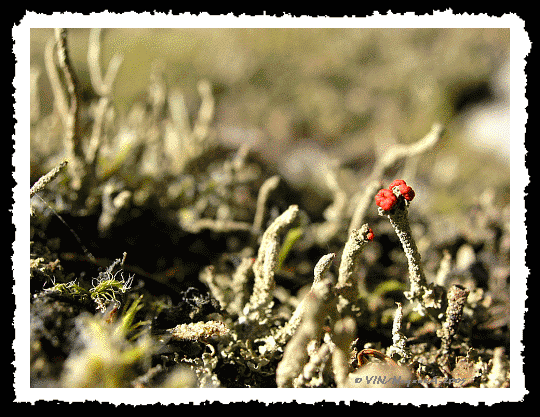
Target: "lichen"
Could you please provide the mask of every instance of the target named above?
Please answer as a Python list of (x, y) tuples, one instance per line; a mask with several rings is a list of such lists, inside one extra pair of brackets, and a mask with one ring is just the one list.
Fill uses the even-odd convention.
[[(38, 179), (31, 188), (31, 386), (62, 387), (334, 387), (410, 386), (419, 387), (509, 387), (509, 205), (488, 190), (466, 205), (470, 211), (442, 220), (428, 203), (438, 195), (429, 172), (415, 175), (414, 157), (434, 148), (444, 131), (438, 122), (417, 142), (384, 146), (379, 151), (356, 155), (354, 162), (333, 160), (323, 151), (310, 169), (306, 185), (292, 180), (291, 165), (278, 160), (286, 155), (271, 139), (263, 152), (247, 142), (248, 130), (223, 128), (223, 86), (202, 78), (196, 85), (200, 106), (191, 109), (192, 98), (169, 81), (163, 61), (152, 64), (147, 92), (121, 117), (112, 96), (124, 57), (115, 53), (103, 75), (100, 66), (102, 37), (99, 29), (89, 32), (88, 64), (93, 97), (82, 98), (65, 30), (58, 30), (44, 53), (57, 110), (48, 116), (38, 108), (32, 118), (34, 159)], [(278, 110), (267, 112), (271, 120), (291, 119)], [(380, 187), (396, 172), (404, 178)], [(227, 145), (223, 137), (234, 137), (236, 145)], [(111, 262), (120, 250), (124, 257)]]

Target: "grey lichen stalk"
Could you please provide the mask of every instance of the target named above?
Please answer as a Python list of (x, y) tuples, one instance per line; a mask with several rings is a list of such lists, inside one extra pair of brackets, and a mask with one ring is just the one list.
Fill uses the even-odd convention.
[(442, 341), (441, 348), (441, 353), (447, 354), (450, 349), (450, 346), (456, 333), (463, 314), (463, 310), (467, 301), (467, 298), (469, 294), (469, 290), (459, 285), (453, 285), (451, 289), (449, 290), (447, 295), (448, 299), (448, 305), (446, 311), (446, 318), (441, 330), (437, 333), (440, 335)]
[[(409, 300), (417, 303), (417, 311), (423, 315), (427, 314), (438, 316), (442, 313), (444, 294), (444, 289), (438, 285), (432, 284), (428, 284), (421, 261), (421, 256), (412, 234), (408, 216), (408, 208), (409, 202), (400, 197), (395, 205), (391, 210), (384, 210), (379, 207), (379, 215), (387, 217), (395, 231), (400, 241), (408, 263), (410, 290), (404, 293)], [(398, 195), (400, 191), (395, 191)]]
[(369, 240), (368, 235), (370, 231), (368, 224), (365, 224), (358, 229), (352, 230), (346, 243), (342, 255), (339, 270), (338, 281), (336, 287), (340, 293), (340, 311), (348, 304), (353, 303), (359, 298), (358, 285), (358, 280), (356, 270), (358, 262), (358, 257), (360, 253)]
[(406, 347), (407, 339), (403, 332), (403, 305), (400, 303), (396, 303), (397, 307), (396, 312), (394, 318), (392, 330), (392, 346), (389, 347), (386, 353), (391, 359), (396, 354), (399, 358), (397, 361), (398, 364), (404, 364), (408, 363), (411, 357), (410, 349)]
[(258, 252), (257, 259), (253, 265), (253, 269), (255, 277), (253, 292), (248, 303), (244, 308), (243, 312), (244, 316), (240, 321), (248, 321), (257, 322), (268, 316), (268, 309), (272, 307), (273, 290), (275, 285), (274, 276), (278, 262), (279, 250), (279, 236), (286, 228), (290, 227), (297, 217), (299, 211), (298, 206), (292, 205), (273, 222), (264, 233), (262, 239)]

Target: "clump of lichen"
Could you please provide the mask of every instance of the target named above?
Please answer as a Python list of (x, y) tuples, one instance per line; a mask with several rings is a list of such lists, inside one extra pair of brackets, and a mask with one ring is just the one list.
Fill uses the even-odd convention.
[[(438, 122), (419, 141), (387, 147), (364, 177), (332, 160), (318, 161), (323, 210), (311, 211), (301, 203), (314, 196), (290, 185), (286, 176), (244, 146), (229, 149), (219, 142), (212, 123), (216, 105), (211, 82), (199, 82), (200, 108), (191, 119), (183, 93), (167, 84), (162, 65), (154, 65), (147, 94), (123, 119), (115, 111), (112, 88), (123, 59), (114, 55), (103, 75), (100, 68), (100, 31), (90, 32), (88, 62), (95, 100), (83, 101), (77, 76), (69, 59), (68, 31), (58, 30), (44, 53), (57, 111), (33, 118), (33, 143), (45, 137), (66, 151), (61, 155), (48, 155), (36, 150), (34, 164), (46, 173), (31, 187), (31, 386), (72, 387), (363, 387), (376, 386), (455, 387), (505, 387), (509, 385), (509, 323), (508, 319), (509, 235), (508, 206), (496, 200), (494, 191), (488, 189), (453, 219), (454, 233), (440, 229), (441, 218), (427, 214), (421, 202), (436, 194), (408, 162), (434, 148), (444, 133)], [(408, 172), (407, 181), (399, 180), (378, 194), (377, 189), (394, 173)]]

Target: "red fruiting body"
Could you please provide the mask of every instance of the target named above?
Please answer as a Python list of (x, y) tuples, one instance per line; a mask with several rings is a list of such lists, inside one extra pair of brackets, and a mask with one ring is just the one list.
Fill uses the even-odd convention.
[(385, 189), (381, 189), (377, 194), (375, 197), (376, 204), (384, 210), (387, 211), (391, 209), (397, 201), (397, 198), (391, 190)]
[(400, 195), (407, 201), (411, 201), (415, 198), (415, 193), (413, 189), (409, 186), (408, 186), (404, 180), (396, 179), (390, 185), (388, 189), (381, 189), (375, 197), (376, 204), (384, 210), (387, 211), (391, 209), (397, 201), (398, 197), (394, 193), (394, 188), (398, 187)]
[(404, 180), (396, 179), (390, 184), (389, 188), (392, 192), (394, 187), (403, 185), (406, 186), (406, 182)]
[(413, 189), (409, 186), (407, 186), (406, 182), (403, 180), (398, 179), (393, 181), (389, 187), (389, 190), (392, 191), (394, 187), (398, 186), (401, 194), (406, 200), (411, 201), (415, 198), (415, 193)]
[(415, 193), (413, 189), (409, 186), (400, 186), (400, 192), (401, 194), (406, 200), (411, 201), (412, 201), (415, 196)]
[(374, 234), (371, 228), (369, 228), (367, 235), (368, 236), (366, 236), (369, 241), (372, 241), (374, 238)]

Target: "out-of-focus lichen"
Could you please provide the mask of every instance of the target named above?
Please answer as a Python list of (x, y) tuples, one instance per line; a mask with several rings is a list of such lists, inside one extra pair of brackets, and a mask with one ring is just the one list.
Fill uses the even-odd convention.
[(332, 355), (332, 363), (335, 382), (338, 388), (346, 387), (348, 383), (348, 378), (350, 371), (350, 352), (351, 344), (356, 336), (356, 321), (351, 317), (345, 317), (334, 324), (332, 339), (335, 345)]
[(356, 207), (349, 226), (349, 232), (359, 227), (362, 223), (365, 216), (366, 212), (371, 204), (376, 193), (380, 186), (385, 170), (395, 164), (398, 160), (406, 157), (409, 158), (422, 153), (434, 146), (440, 139), (444, 132), (444, 128), (441, 124), (437, 123), (432, 126), (430, 131), (421, 139), (415, 143), (404, 145), (397, 144), (387, 149), (382, 157), (378, 159), (371, 173), (369, 178), (366, 182), (368, 185), (363, 189), (358, 198), (352, 198), (359, 201)]
[(110, 180), (103, 186), (102, 197), (102, 210), (98, 222), (98, 229), (101, 235), (106, 234), (117, 217), (120, 210), (127, 207), (132, 196), (132, 192), (122, 188), (122, 185)]
[(262, 231), (262, 227), (264, 220), (265, 213), (267, 209), (267, 201), (270, 193), (276, 189), (280, 181), (280, 177), (276, 175), (269, 178), (263, 183), (259, 190), (257, 201), (256, 210), (252, 228), (252, 230), (255, 235), (259, 235)]
[(487, 382), (486, 382), (480, 386), (484, 387), (491, 388), (509, 387), (509, 368), (508, 357), (505, 357), (504, 352), (504, 348), (500, 347), (495, 348), (493, 353), (493, 357), (491, 361), (491, 369), (487, 377)]

